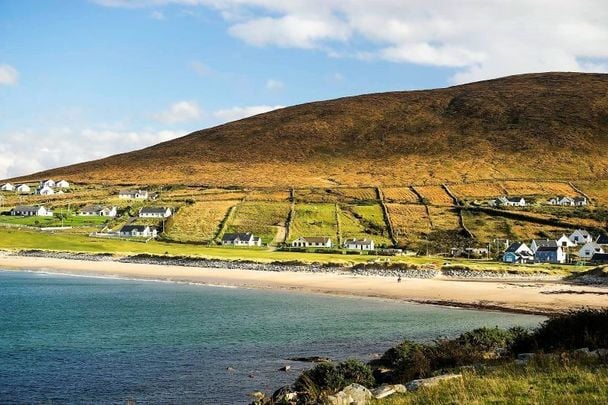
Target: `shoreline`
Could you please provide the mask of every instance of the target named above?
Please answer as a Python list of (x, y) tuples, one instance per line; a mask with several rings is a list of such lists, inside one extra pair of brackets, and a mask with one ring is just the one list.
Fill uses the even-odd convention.
[(27, 270), (70, 275), (109, 277), (173, 282), (194, 283), (204, 285), (309, 292), (335, 295), (379, 298), (424, 304), (528, 314), (549, 315), (583, 307), (598, 308), (608, 307), (608, 287), (572, 284), (559, 280), (547, 280), (493, 277), (487, 280), (472, 279), (438, 276), (431, 278), (405, 278), (399, 284), (394, 277), (374, 275), (361, 275), (345, 272), (306, 272), (285, 270), (269, 271), (234, 268), (217, 268), (125, 262), (108, 258), (103, 260), (90, 260), (25, 256), (0, 254), (0, 268), (11, 270)]

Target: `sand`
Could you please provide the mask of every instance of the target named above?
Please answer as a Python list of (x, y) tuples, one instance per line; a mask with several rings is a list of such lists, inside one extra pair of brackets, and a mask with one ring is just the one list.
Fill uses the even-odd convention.
[(121, 277), (135, 279), (148, 279), (254, 288), (295, 290), (318, 293), (386, 298), (412, 302), (541, 314), (557, 313), (581, 307), (608, 308), (608, 287), (574, 285), (556, 281), (531, 281), (489, 280), (477, 281), (448, 278), (420, 279), (403, 279), (400, 284), (393, 278), (378, 276), (354, 276), (350, 274), (325, 273), (277, 272), (246, 270), (198, 268), (189, 267), (94, 261), (0, 255), (0, 268), (11, 270), (28, 270), (91, 276)]

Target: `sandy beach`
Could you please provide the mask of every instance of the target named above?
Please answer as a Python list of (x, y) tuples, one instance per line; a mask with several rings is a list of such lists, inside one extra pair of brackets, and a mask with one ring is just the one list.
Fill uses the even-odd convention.
[(200, 268), (147, 264), (124, 263), (113, 261), (94, 261), (0, 255), (0, 268), (11, 270), (29, 270), (89, 276), (121, 277), (135, 279), (147, 279), (253, 288), (295, 290), (318, 293), (386, 298), (413, 302), (529, 313), (548, 314), (583, 307), (608, 307), (608, 287), (576, 285), (558, 281), (462, 280), (444, 277), (429, 279), (406, 278), (399, 283), (393, 278), (378, 276), (357, 276), (350, 274), (293, 272), (289, 271), (273, 272), (249, 270)]

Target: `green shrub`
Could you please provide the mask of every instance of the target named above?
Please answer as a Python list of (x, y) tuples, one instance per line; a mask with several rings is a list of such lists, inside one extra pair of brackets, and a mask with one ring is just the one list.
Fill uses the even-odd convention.
[(347, 360), (337, 365), (337, 370), (342, 376), (345, 386), (355, 383), (368, 387), (374, 386), (375, 382), (372, 373), (371, 368), (367, 365), (358, 360)]
[(311, 369), (303, 372), (297, 379), (293, 388), (301, 394), (299, 397), (300, 403), (309, 404), (317, 404), (324, 398), (341, 390), (348, 385), (355, 383), (370, 387), (374, 386), (375, 382), (370, 367), (363, 363), (357, 360), (348, 360), (335, 365), (334, 363), (326, 362), (318, 364)]

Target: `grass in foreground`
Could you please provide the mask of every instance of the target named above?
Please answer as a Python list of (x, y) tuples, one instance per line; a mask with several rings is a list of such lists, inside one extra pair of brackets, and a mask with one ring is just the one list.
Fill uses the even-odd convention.
[(520, 366), (510, 363), (479, 373), (464, 372), (462, 380), (447, 381), (435, 387), (427, 387), (414, 392), (388, 398), (375, 403), (389, 405), (422, 404), (487, 404), (491, 403), (528, 404), (577, 404), (581, 403), (594, 404), (606, 403), (608, 399), (608, 368), (599, 361), (576, 360), (565, 357), (561, 359), (542, 358), (525, 366)]

